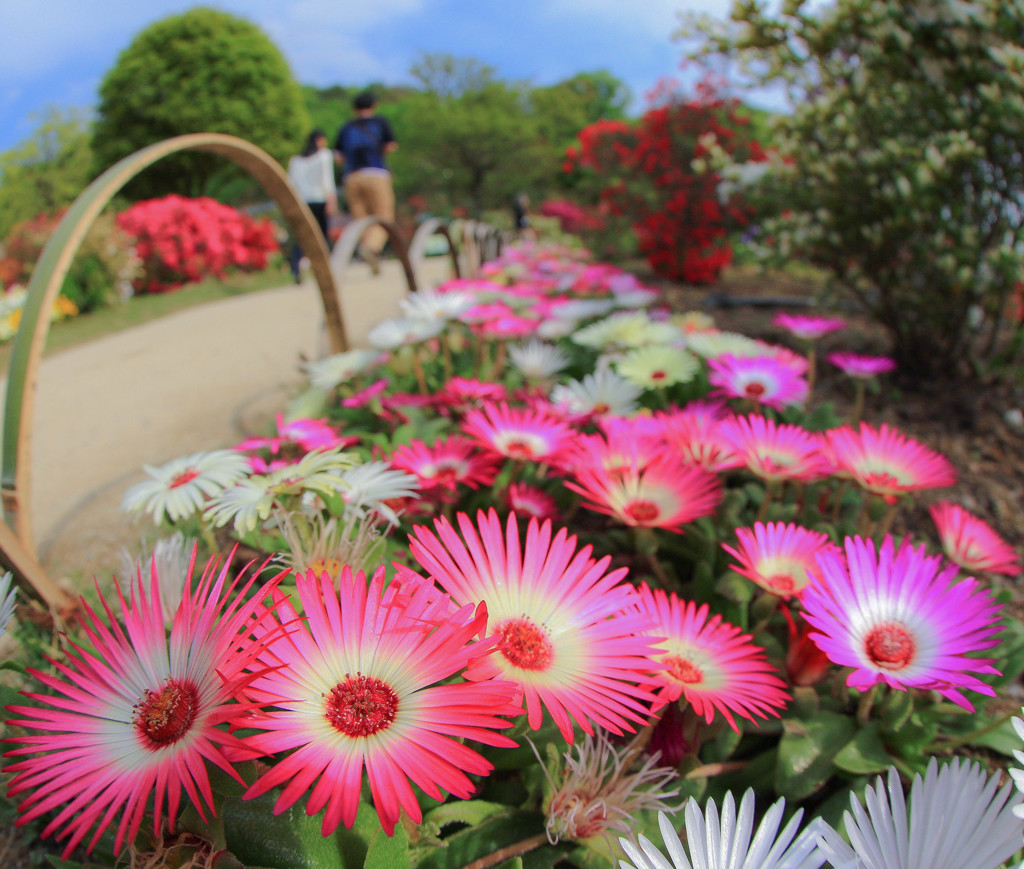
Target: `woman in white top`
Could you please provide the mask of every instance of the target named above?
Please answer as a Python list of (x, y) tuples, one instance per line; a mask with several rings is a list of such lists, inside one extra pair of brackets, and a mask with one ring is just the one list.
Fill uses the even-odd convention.
[[(309, 207), (317, 221), (329, 248), (328, 219), (337, 212), (337, 195), (334, 174), (334, 154), (328, 147), (327, 137), (322, 130), (316, 129), (309, 136), (303, 154), (290, 157), (288, 168), (289, 178), (299, 194)], [(300, 264), (303, 254), (297, 243), (293, 247), (290, 263), (293, 276), (297, 283), (301, 281)]]

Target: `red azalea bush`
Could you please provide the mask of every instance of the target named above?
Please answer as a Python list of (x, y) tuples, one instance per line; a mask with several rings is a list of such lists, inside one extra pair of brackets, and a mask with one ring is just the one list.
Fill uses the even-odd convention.
[(222, 277), (228, 269), (260, 270), (266, 267), (270, 255), (278, 249), (273, 224), (268, 220), (257, 221), (237, 210), (207, 197), (193, 198), (170, 195), (162, 198), (140, 201), (117, 216), (118, 225), (135, 238), (136, 252), (144, 267), (144, 274), (136, 283), (137, 292), (164, 292), (211, 275)]
[[(723, 99), (709, 81), (699, 84), (693, 98), (682, 97), (675, 81), (663, 82), (651, 97), (652, 106), (635, 126), (616, 121), (600, 121), (581, 130), (577, 145), (568, 149), (563, 167), (580, 190), (593, 193), (606, 235), (615, 236), (631, 231), (641, 252), (655, 272), (668, 278), (693, 283), (711, 283), (731, 260), (730, 232), (748, 224), (753, 214), (736, 190), (725, 193), (720, 167), (726, 164), (765, 161), (765, 151), (752, 135), (738, 100)], [(608, 245), (599, 241), (596, 246), (601, 255)]]

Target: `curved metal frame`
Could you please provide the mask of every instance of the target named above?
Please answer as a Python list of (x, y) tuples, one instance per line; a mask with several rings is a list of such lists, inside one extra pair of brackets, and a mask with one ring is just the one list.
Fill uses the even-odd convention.
[(353, 221), (347, 225), (335, 244), (330, 255), (330, 266), (340, 274), (351, 261), (366, 229), (375, 224), (379, 225), (387, 231), (392, 247), (403, 268), (408, 291), (417, 292), (417, 281), (410, 261), (408, 245), (395, 224), (380, 217), (371, 215)]
[(31, 486), (31, 442), (38, 371), (50, 321), (49, 315), (73, 259), (91, 225), (110, 200), (126, 183), (150, 165), (168, 155), (189, 149), (225, 156), (256, 179), (277, 204), (292, 233), (310, 259), (312, 271), (319, 287), (333, 352), (347, 350), (343, 320), (327, 248), (314, 216), (293, 188), (281, 166), (263, 150), (240, 138), (218, 133), (197, 133), (164, 140), (127, 156), (94, 180), (70, 207), (45, 246), (34, 269), (10, 361), (4, 408), (2, 453), (0, 457), (0, 483), (3, 503), (0, 518), (0, 560), (12, 570), (21, 585), (26, 585), (52, 607), (63, 607), (71, 601), (46, 573), (37, 559), (31, 520), (25, 508)]
[(414, 269), (418, 267), (424, 258), (424, 252), (427, 240), (434, 235), (441, 235), (447, 240), (449, 253), (455, 278), (461, 278), (461, 270), (457, 250), (447, 224), (440, 218), (428, 218), (417, 227), (409, 244), (409, 256), (410, 262)]

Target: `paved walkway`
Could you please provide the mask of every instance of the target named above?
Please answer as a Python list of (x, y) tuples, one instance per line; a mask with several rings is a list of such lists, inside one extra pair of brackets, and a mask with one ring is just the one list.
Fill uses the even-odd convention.
[[(318, 359), (327, 349), (319, 291), (311, 281), (192, 308), (44, 359), (39, 375), (33, 438), (32, 489), (28, 496), (40, 559), (51, 576), (79, 584), (118, 571), (120, 550), (152, 530), (150, 521), (135, 522), (118, 508), (126, 487), (143, 478), (141, 467), (197, 451), (232, 445), (250, 434), (261, 432), (304, 379), (298, 364), (303, 358)], [(351, 344), (365, 346), (363, 338), (372, 324), (398, 313), (398, 300), (405, 296), (405, 281), (398, 262), (386, 262), (376, 278), (361, 264), (352, 265), (343, 276), (342, 307)], [(417, 275), (421, 288), (435, 286), (450, 275), (448, 259), (427, 259)]]

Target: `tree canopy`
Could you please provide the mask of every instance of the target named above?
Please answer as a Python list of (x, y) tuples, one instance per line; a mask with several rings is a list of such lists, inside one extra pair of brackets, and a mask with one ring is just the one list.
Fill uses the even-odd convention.
[[(239, 136), (254, 143), (282, 162), (295, 152), (309, 131), (310, 121), (300, 89), (278, 48), (256, 25), (231, 13), (200, 7), (158, 21), (140, 32), (101, 81), (100, 102), (92, 143), (99, 168), (104, 168), (144, 146), (177, 135), (196, 132), (219, 132)], [(220, 159), (206, 154), (183, 154), (159, 162), (137, 179), (132, 192), (144, 196), (174, 191), (195, 196), (206, 192), (211, 179), (225, 167)]]

